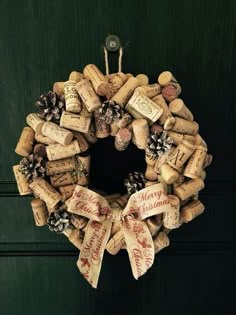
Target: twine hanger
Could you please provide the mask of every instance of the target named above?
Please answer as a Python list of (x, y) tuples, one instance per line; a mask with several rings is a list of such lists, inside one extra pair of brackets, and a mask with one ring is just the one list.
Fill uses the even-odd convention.
[(109, 62), (108, 53), (110, 52), (114, 52), (118, 50), (119, 50), (118, 65), (118, 72), (121, 72), (122, 70), (122, 64), (123, 52), (123, 48), (121, 45), (121, 43), (119, 37), (115, 35), (108, 35), (105, 42), (104, 49), (104, 55), (106, 71), (106, 75), (109, 75)]

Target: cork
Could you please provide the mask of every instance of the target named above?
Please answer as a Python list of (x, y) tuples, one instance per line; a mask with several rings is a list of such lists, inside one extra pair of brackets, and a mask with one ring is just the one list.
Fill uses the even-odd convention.
[(115, 137), (115, 144), (114, 142), (115, 148), (119, 151), (124, 151), (128, 146), (131, 140), (131, 132), (126, 128), (120, 128), (118, 132)]
[(183, 140), (176, 148), (173, 153), (169, 156), (168, 161), (167, 161), (169, 165), (178, 170), (182, 167), (189, 157), (191, 156), (195, 149), (195, 145), (192, 144), (185, 140)]
[(51, 144), (55, 144), (58, 143), (54, 140), (41, 134), (37, 133), (35, 133), (35, 140), (39, 143), (45, 144), (47, 145)]
[(111, 203), (111, 207), (113, 208), (117, 208), (124, 209), (124, 208), (126, 205), (128, 201), (129, 197), (129, 196), (130, 195), (126, 194), (124, 195), (123, 195), (120, 197), (116, 199), (115, 200), (115, 201)]
[(109, 203), (114, 200), (120, 197), (121, 195), (118, 193), (113, 193), (115, 194), (104, 195), (104, 197)]
[(63, 202), (72, 196), (76, 186), (75, 184), (71, 184), (67, 185), (58, 187), (58, 189), (62, 197), (62, 200)]
[(179, 84), (175, 78), (170, 71), (165, 71), (161, 73), (158, 78), (158, 81), (161, 86), (163, 86), (162, 93), (162, 94), (166, 100), (170, 102), (176, 98), (178, 97), (178, 96), (181, 92), (181, 88)]
[(95, 129), (96, 137), (99, 138), (104, 138), (109, 136), (110, 134), (110, 128), (108, 124), (107, 125), (104, 119), (103, 119), (99, 113), (99, 110), (97, 110), (94, 112), (95, 124)]
[(160, 170), (159, 168), (160, 174), (164, 180), (167, 184), (172, 184), (178, 179), (179, 175), (179, 173), (172, 167), (168, 164), (166, 163), (162, 165), (161, 164)]
[(110, 135), (112, 136), (116, 136), (116, 135), (118, 132), (120, 128), (119, 127), (116, 121), (113, 121), (110, 125)]
[(168, 160), (170, 155), (174, 152), (175, 148), (173, 145), (172, 147), (163, 154), (162, 155), (157, 158), (159, 159), (157, 159), (155, 164), (154, 167), (155, 172), (159, 174), (160, 173), (160, 169), (163, 164), (167, 163)]
[(17, 185), (18, 189), (20, 195), (28, 195), (32, 193), (31, 189), (30, 188), (26, 178), (24, 174), (22, 174), (19, 170), (19, 165), (15, 165), (14, 167), (13, 165), (13, 170)]
[(197, 146), (196, 149), (190, 158), (186, 167), (184, 171), (184, 176), (194, 179), (198, 178), (200, 176), (205, 158), (207, 151), (207, 150), (205, 147), (201, 146)]
[(139, 93), (134, 93), (134, 94), (129, 101), (125, 108), (128, 112), (132, 115), (133, 110), (137, 112), (143, 116), (143, 117), (149, 119), (152, 123), (156, 122), (163, 113), (163, 109), (150, 99), (144, 95)]
[(132, 122), (132, 116), (130, 114), (126, 113), (124, 113), (121, 119), (120, 118), (117, 122), (118, 127), (121, 128), (125, 127)]
[(125, 244), (125, 242), (124, 235), (122, 229), (115, 234), (113, 236), (108, 242), (106, 246), (106, 250), (112, 255), (116, 255), (121, 249)]
[(88, 219), (84, 217), (78, 215), (72, 214), (71, 218), (71, 222), (76, 228), (77, 229), (82, 229), (87, 225), (88, 221)]
[(184, 175), (183, 174), (179, 174), (179, 176), (177, 180), (176, 180), (174, 184), (173, 182), (173, 193), (176, 194), (175, 189), (177, 187), (184, 183), (185, 179)]
[[(162, 218), (162, 214), (160, 214), (154, 217), (149, 217), (146, 221), (146, 223), (152, 236), (155, 236), (160, 230), (162, 226), (162, 221), (161, 223)], [(159, 219), (160, 217), (161, 219), (161, 220)]]
[(72, 172), (67, 172), (63, 173), (57, 174), (50, 176), (51, 185), (54, 187), (58, 187), (68, 185), (74, 184), (77, 180), (77, 176), (73, 176), (72, 173)]
[(68, 129), (81, 132), (83, 133), (87, 133), (89, 131), (89, 127), (91, 122), (91, 118), (82, 116), (77, 114), (70, 113), (66, 111), (64, 111), (61, 116), (60, 122), (60, 126), (65, 128)]
[(156, 181), (158, 177), (156, 172), (155, 172), (153, 167), (149, 165), (147, 165), (145, 173), (145, 178), (150, 181)]
[(153, 123), (155, 124), (152, 124), (151, 128), (151, 132), (154, 133), (154, 132), (161, 133), (163, 130), (162, 126), (161, 126), (157, 123)]
[(196, 193), (204, 188), (204, 183), (202, 179), (200, 178), (196, 179), (192, 179), (189, 181), (185, 182), (177, 187), (175, 188), (175, 192), (178, 197), (182, 200), (184, 200)]
[(147, 75), (143, 74), (138, 74), (136, 77), (137, 81), (138, 79), (139, 86), (147, 86), (149, 82), (149, 79)]
[(148, 98), (153, 99), (153, 98), (161, 93), (161, 88), (159, 84), (157, 83), (153, 84), (144, 86), (137, 87), (135, 90), (135, 93), (140, 93), (148, 97)]
[(75, 87), (81, 99), (89, 112), (92, 112), (100, 107), (101, 107), (101, 102), (98, 96), (95, 92), (92, 85), (88, 79), (82, 79), (77, 83)]
[(46, 149), (47, 154), (49, 161), (59, 160), (64, 158), (71, 157), (81, 152), (78, 141), (77, 140), (73, 140), (70, 145), (64, 146), (60, 144), (52, 144), (47, 146)]
[(82, 108), (81, 105), (81, 101), (77, 92), (75, 88), (76, 84), (76, 81), (66, 81), (64, 84), (65, 102), (66, 107), (66, 111), (72, 112), (74, 113), (78, 113), (80, 112)]
[(173, 140), (174, 145), (178, 145), (183, 141), (184, 137), (184, 135), (170, 130), (168, 130), (167, 133), (169, 137)]
[(21, 135), (18, 141), (17, 145), (15, 149), (15, 152), (19, 155), (27, 157), (28, 156), (32, 153), (33, 149), (33, 145), (35, 133), (33, 129), (29, 127), (24, 127), (22, 131)]
[(111, 86), (111, 97), (115, 95), (118, 91), (124, 84), (127, 80), (127, 78), (125, 74), (121, 72), (120, 72), (110, 75), (109, 80), (109, 82)]
[(147, 121), (144, 119), (136, 119), (132, 121), (133, 135), (134, 139), (135, 137), (135, 142), (136, 146), (140, 149), (145, 150), (147, 146), (147, 140), (149, 136), (149, 127)]
[(113, 101), (120, 105), (122, 107), (124, 107), (127, 103), (133, 94), (135, 89), (138, 87), (139, 83), (138, 79), (134, 78), (135, 77), (130, 77), (127, 81), (117, 92), (111, 99)]
[(29, 126), (37, 133), (41, 133), (42, 127), (45, 122), (44, 120), (39, 117), (36, 113), (32, 113), (30, 114), (26, 117), (26, 121)]
[(88, 150), (89, 146), (89, 145), (84, 135), (85, 134), (80, 133), (76, 131), (73, 131), (74, 139), (76, 139), (78, 141), (81, 152), (84, 152)]
[(207, 148), (207, 145), (204, 139), (198, 134), (197, 134), (193, 137), (195, 137), (195, 145), (201, 145)]
[(86, 78), (90, 80), (95, 91), (97, 95), (104, 96), (106, 96), (108, 99), (110, 95), (110, 87), (109, 83), (107, 79), (99, 69), (93, 64), (90, 64), (85, 67), (83, 72), (85, 77)]
[(162, 114), (159, 118), (159, 124), (164, 125), (164, 124), (167, 119), (167, 118), (172, 117), (172, 115), (166, 102), (163, 96), (162, 95), (158, 95), (153, 98), (152, 97), (152, 101), (156, 103), (157, 105), (163, 109), (163, 113)]
[(64, 83), (66, 82), (55, 82), (53, 85), (53, 93), (54, 91), (57, 95), (61, 96), (64, 95)]
[(170, 243), (168, 236), (163, 232), (159, 232), (155, 238), (153, 240), (155, 252), (155, 254), (157, 253), (166, 247), (167, 247), (171, 244)]
[(48, 213), (47, 209), (46, 204), (43, 200), (37, 199), (35, 199), (31, 201), (31, 204), (33, 213), (36, 226), (43, 226), (47, 224)]
[(180, 201), (178, 197), (174, 195), (168, 195), (168, 198), (170, 203), (170, 207), (168, 211), (164, 213), (163, 222), (164, 227), (168, 228), (169, 229), (174, 229), (179, 227), (180, 205)]
[(152, 166), (150, 167), (154, 167), (154, 165), (155, 165), (158, 158), (156, 154), (153, 154), (146, 146), (145, 153), (145, 160), (146, 164)]
[(90, 166), (90, 162), (91, 158), (90, 155), (86, 155), (88, 156), (79, 156), (77, 157), (78, 161), (79, 174), (78, 175), (78, 180), (77, 182), (78, 184), (83, 186), (88, 185), (89, 181)]
[(84, 75), (81, 73), (76, 71), (72, 71), (69, 76), (69, 81), (73, 81), (78, 82), (83, 79), (84, 79)]
[(71, 233), (70, 233), (68, 238), (71, 243), (80, 250), (82, 249), (83, 240), (82, 237), (82, 232), (78, 229), (73, 230)]
[(125, 74), (126, 76), (127, 81), (130, 77), (134, 77), (134, 75), (130, 73), (127, 73)]
[(72, 198), (72, 195), (71, 197), (66, 200), (65, 199), (65, 204), (67, 208), (67, 210), (69, 206)]
[(203, 164), (203, 168), (205, 168), (209, 166), (212, 162), (213, 156), (210, 154), (206, 154)]
[(159, 182), (161, 183), (163, 187), (165, 192), (168, 194), (172, 193), (171, 192), (170, 188), (171, 186), (166, 183), (163, 178), (159, 173), (157, 176), (158, 183)]
[(200, 178), (204, 181), (206, 178), (206, 172), (203, 168), (200, 173)]
[(96, 143), (98, 139), (96, 135), (94, 123), (95, 122), (91, 122), (88, 132), (83, 134), (87, 141), (92, 144)]
[(172, 129), (175, 123), (175, 120), (177, 120), (173, 117), (168, 117), (165, 122), (163, 128), (164, 126), (164, 130), (168, 130), (167, 131)]
[(43, 144), (39, 144), (39, 143), (35, 145), (33, 150), (33, 154), (37, 155), (41, 157), (46, 157), (47, 153), (46, 155), (46, 146)]
[(183, 139), (193, 144), (197, 145), (196, 140), (196, 136), (188, 135), (183, 135)]
[(145, 183), (145, 187), (149, 187), (158, 183), (158, 178), (157, 180), (151, 181), (146, 181)]
[(54, 206), (61, 201), (61, 196), (47, 181), (42, 178), (36, 178), (29, 186), (36, 194), (39, 198), (43, 200), (46, 204), (50, 206)]
[(54, 140), (58, 143), (64, 145), (69, 145), (72, 141), (73, 137), (73, 133), (72, 132), (60, 127), (56, 124), (52, 122), (45, 122), (42, 127), (42, 134), (47, 137), (48, 137)]
[(79, 114), (81, 115), (79, 116), (88, 117), (86, 118), (91, 118), (92, 116), (92, 112), (89, 112), (86, 106), (82, 100), (82, 108)]
[(195, 200), (193, 201), (184, 207), (182, 209), (181, 213), (186, 224), (187, 223), (191, 221), (198, 216), (204, 212), (205, 208), (205, 207), (201, 202), (200, 200)]
[(171, 102), (170, 102), (169, 106), (169, 110), (176, 116), (183, 118), (190, 121), (193, 121), (194, 119), (193, 115), (189, 109), (187, 108), (182, 99), (178, 98), (176, 98), (176, 99)]
[(195, 135), (197, 134), (199, 129), (199, 125), (194, 121), (190, 121), (177, 117), (175, 117), (175, 121), (171, 129), (173, 131), (174, 131), (185, 134), (190, 135)]
[(117, 233), (117, 232), (121, 230), (122, 226), (122, 224), (119, 220), (119, 222), (114, 222), (112, 225), (111, 232), (111, 236), (112, 236)]

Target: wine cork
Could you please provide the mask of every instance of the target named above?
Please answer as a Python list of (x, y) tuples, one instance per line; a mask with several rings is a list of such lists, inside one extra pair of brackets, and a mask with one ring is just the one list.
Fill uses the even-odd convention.
[(81, 152), (84, 152), (88, 150), (89, 146), (89, 145), (86, 139), (83, 134), (79, 133), (80, 132), (73, 131), (74, 139), (76, 139), (78, 141), (80, 149), (81, 149)]
[(70, 172), (76, 169), (77, 162), (75, 158), (73, 156), (72, 158), (68, 158), (52, 161), (50, 161), (46, 162), (46, 173), (49, 177), (50, 176), (66, 172)]
[(189, 109), (187, 108), (182, 99), (178, 98), (176, 98), (176, 99), (171, 102), (170, 102), (169, 106), (169, 110), (175, 115), (181, 118), (183, 118), (190, 121), (193, 121), (194, 119), (193, 115)]
[(118, 132), (120, 128), (119, 127), (116, 121), (113, 121), (110, 125), (110, 135), (112, 136), (116, 136), (116, 135)]
[(199, 177), (201, 177), (200, 176), (205, 158), (207, 151), (207, 150), (205, 147), (201, 146), (197, 146), (196, 149), (190, 158), (186, 167), (184, 171), (184, 176), (195, 179)]
[(70, 145), (64, 146), (60, 144), (52, 144), (47, 146), (46, 149), (47, 154), (49, 161), (59, 160), (65, 158), (74, 156), (76, 154), (80, 153), (81, 151), (77, 140), (73, 140)]
[(210, 154), (206, 154), (203, 164), (203, 168), (205, 168), (209, 166), (212, 162), (213, 156)]
[(132, 121), (133, 133), (133, 137), (135, 138), (135, 142), (136, 146), (140, 149), (144, 149), (145, 150), (147, 146), (147, 139), (149, 136), (149, 129), (147, 121), (144, 119), (136, 119)]
[(125, 108), (132, 116), (132, 113), (133, 109), (144, 117), (148, 119), (152, 122), (153, 122), (157, 121), (159, 117), (163, 114), (163, 109), (150, 99), (144, 95), (139, 93), (134, 93), (134, 94), (129, 101)]
[(162, 94), (165, 99), (169, 102), (170, 102), (177, 98), (181, 92), (181, 88), (178, 89), (172, 85), (171, 85), (164, 87), (162, 90)]
[(145, 160), (146, 164), (152, 166), (150, 167), (154, 167), (154, 165), (155, 165), (158, 158), (156, 154), (153, 154), (146, 146), (145, 153)]
[(121, 196), (119, 193), (113, 193), (115, 194), (104, 195), (104, 197), (109, 203), (118, 198)]
[(122, 226), (122, 223), (120, 222), (115, 222), (112, 224), (111, 233), (110, 235), (112, 236), (117, 233), (117, 232), (121, 230)]
[(183, 217), (185, 223), (187, 223), (191, 221), (198, 216), (204, 212), (205, 208), (205, 207), (199, 200), (195, 200), (193, 201), (184, 207), (182, 209), (181, 213)]
[(47, 210), (46, 204), (43, 200), (37, 199), (35, 199), (31, 201), (31, 204), (33, 213), (36, 226), (43, 226), (47, 224), (48, 213)]
[(182, 184), (175, 188), (175, 192), (178, 197), (182, 200), (184, 200), (196, 193), (204, 188), (204, 183), (202, 179), (200, 178), (196, 179), (192, 179), (189, 181)]
[(32, 113), (30, 114), (26, 117), (26, 121), (29, 126), (37, 133), (41, 133), (42, 127), (45, 122), (44, 120), (39, 117), (36, 113)]
[(197, 145), (196, 142), (196, 136), (188, 135), (183, 135), (183, 139), (193, 144)]
[(154, 181), (146, 181), (145, 183), (145, 187), (149, 187), (158, 183), (158, 179)]
[(147, 75), (143, 74), (138, 74), (136, 77), (137, 81), (138, 79), (139, 86), (147, 86), (149, 82), (149, 79)]
[(41, 134), (35, 133), (35, 140), (40, 143), (48, 145), (50, 144), (54, 144), (58, 143), (54, 140)]
[(29, 184), (24, 174), (22, 174), (19, 170), (19, 165), (15, 165), (14, 167), (13, 165), (13, 170), (17, 185), (18, 189), (20, 195), (27, 195), (32, 193), (31, 188), (30, 190)]
[(127, 78), (125, 74), (121, 72), (119, 72), (111, 75), (110, 74), (109, 80), (109, 84), (110, 82), (112, 92), (110, 96), (113, 97), (124, 84), (127, 80)]
[(154, 181), (157, 180), (158, 177), (156, 172), (155, 172), (153, 167), (149, 165), (147, 165), (145, 173), (145, 178), (150, 181)]
[(77, 180), (77, 176), (73, 176), (71, 172), (67, 172), (63, 173), (57, 174), (50, 176), (51, 185), (54, 187), (58, 187), (68, 185), (74, 184)]
[(153, 240), (155, 252), (155, 254), (157, 253), (166, 247), (167, 247), (171, 244), (170, 243), (168, 236), (163, 232), (159, 232), (158, 234)]
[(200, 173), (200, 178), (204, 181), (206, 178), (206, 172), (203, 168)]
[(156, 218), (157, 217), (158, 217), (162, 218), (162, 214), (158, 215), (156, 217), (151, 217), (146, 220), (146, 223), (152, 236), (156, 235), (159, 230), (160, 230), (162, 226), (162, 222), (158, 222), (161, 221)]
[(168, 161), (167, 161), (169, 165), (178, 170), (180, 170), (180, 169), (182, 166), (192, 154), (193, 153), (195, 149), (195, 145), (192, 144), (185, 140), (183, 140), (176, 148), (173, 153), (169, 156)]
[(130, 77), (127, 81), (118, 91), (111, 99), (113, 101), (120, 105), (122, 107), (124, 107), (127, 103), (131, 97), (134, 92), (134, 90), (138, 87), (139, 83), (139, 82), (136, 78), (132, 77)]
[(126, 205), (128, 201), (129, 197), (129, 196), (130, 195), (127, 194), (123, 195), (120, 197), (114, 200), (116, 201), (112, 202), (111, 207), (113, 208), (117, 208), (124, 209), (124, 208)]
[(96, 137), (99, 138), (104, 138), (109, 136), (110, 134), (110, 127), (101, 116), (98, 109), (94, 113), (95, 123), (95, 127)]
[(195, 135), (197, 134), (199, 129), (199, 125), (194, 121), (190, 121), (177, 117), (175, 117), (175, 121), (171, 129), (173, 131), (174, 131), (185, 134), (190, 135)]
[(163, 177), (159, 174), (157, 176), (157, 181), (161, 183), (163, 187), (165, 192), (168, 194), (172, 193), (172, 191), (170, 189), (171, 185), (169, 185), (164, 181)]
[(87, 78), (90, 80), (97, 95), (104, 96), (106, 96), (108, 99), (110, 95), (110, 86), (107, 79), (99, 69), (93, 64), (90, 64), (85, 67), (83, 72), (86, 79)]
[(88, 117), (86, 118), (91, 118), (93, 113), (88, 111), (87, 107), (86, 106), (82, 100), (82, 108), (79, 114), (81, 115), (79, 116)]
[(207, 148), (207, 145), (203, 138), (198, 134), (197, 134), (193, 137), (195, 137), (195, 145), (201, 145)]
[(89, 131), (89, 127), (91, 122), (91, 118), (82, 116), (77, 114), (74, 114), (64, 111), (61, 116), (60, 122), (60, 126), (71, 130), (78, 131), (83, 133), (87, 133)]
[(138, 87), (135, 89), (135, 93), (140, 93), (148, 97), (148, 98), (153, 99), (153, 98), (161, 93), (161, 88), (159, 84), (157, 83), (155, 84), (154, 84), (143, 86)]
[(175, 148), (175, 147), (172, 146), (170, 149), (165, 152), (161, 156), (160, 155), (156, 161), (155, 166), (154, 164), (154, 169), (157, 174), (161, 173), (160, 172), (160, 169), (163, 164), (167, 163), (168, 160), (170, 155), (174, 152)]
[(72, 71), (69, 76), (69, 81), (73, 81), (78, 82), (83, 79), (84, 79), (84, 75), (81, 73), (76, 71)]
[(66, 200), (64, 201), (66, 202), (64, 202), (67, 208), (67, 210), (68, 210), (72, 197), (72, 196)]
[(50, 206), (54, 206), (61, 201), (61, 196), (47, 181), (42, 178), (36, 178), (29, 186), (36, 194), (39, 198), (43, 200), (46, 204)]
[(53, 93), (54, 91), (57, 95), (61, 96), (64, 95), (64, 83), (66, 82), (55, 82), (53, 86)]
[(126, 113), (124, 113), (121, 119), (120, 118), (117, 122), (118, 127), (121, 128), (125, 127), (129, 124), (130, 124), (132, 120), (132, 116), (130, 114)]
[(124, 151), (128, 146), (131, 140), (131, 132), (126, 128), (121, 128), (118, 132), (115, 137), (115, 144), (114, 142), (115, 148), (119, 151)]
[(124, 235), (122, 229), (115, 234), (113, 236), (108, 242), (106, 246), (106, 249), (110, 254), (115, 255), (118, 253), (125, 244), (125, 242)]
[(173, 168), (168, 164), (166, 163), (162, 165), (161, 166), (159, 170), (161, 175), (167, 184), (172, 184), (178, 179), (179, 175), (179, 173)]
[(178, 96), (181, 92), (181, 88), (179, 84), (175, 78), (170, 71), (164, 71), (159, 75), (158, 80), (159, 84), (165, 88), (162, 89), (162, 93), (165, 99), (170, 102), (171, 101), (178, 97)]
[(184, 135), (170, 130), (166, 131), (168, 135), (173, 141), (174, 145), (178, 145), (183, 141), (184, 137)]
[(164, 126), (164, 130), (168, 130), (167, 131), (173, 128), (174, 124), (176, 119), (173, 117), (168, 117), (165, 122), (163, 128)]
[(169, 203), (170, 201), (170, 206), (169, 210), (164, 213), (163, 222), (164, 227), (168, 228), (169, 229), (174, 229), (179, 227), (180, 206), (180, 202), (179, 198), (174, 195), (168, 195)]
[(33, 149), (33, 145), (35, 133), (33, 129), (29, 127), (24, 127), (22, 131), (21, 135), (16, 146), (15, 151), (18, 155), (24, 156), (28, 156), (32, 153)]
[(90, 165), (90, 155), (86, 155), (88, 156), (79, 156), (77, 157), (78, 163), (78, 180), (77, 182), (78, 184), (83, 186), (88, 185), (89, 181)]
[(134, 75), (130, 73), (127, 73), (125, 74), (126, 76), (127, 81), (130, 77), (134, 77)]
[(163, 113), (162, 114), (159, 118), (159, 120), (158, 120), (161, 125), (165, 125), (164, 124), (167, 119), (167, 118), (172, 117), (172, 115), (167, 104), (166, 103), (166, 102), (163, 96), (162, 95), (158, 95), (153, 98), (152, 97), (152, 101), (156, 103), (159, 107), (163, 109)]
[(71, 233), (70, 233), (68, 238), (71, 243), (80, 250), (82, 249), (83, 240), (82, 237), (82, 232), (78, 229), (73, 230)]
[(48, 137), (63, 145), (69, 145), (71, 142), (73, 138), (73, 134), (72, 132), (60, 127), (56, 124), (52, 122), (45, 122), (43, 126), (42, 127), (42, 133), (43, 135)]
[(71, 222), (76, 228), (77, 229), (82, 229), (87, 225), (88, 221), (88, 219), (84, 217), (78, 215), (72, 214), (71, 218)]
[(94, 123), (95, 122), (91, 122), (88, 132), (83, 134), (87, 141), (92, 144), (96, 143), (98, 139), (96, 135)]
[(151, 128), (151, 132), (153, 133), (157, 132), (155, 133), (161, 133), (163, 130), (162, 126), (158, 125), (160, 124), (155, 123), (153, 124), (152, 124)]
[(58, 189), (62, 197), (62, 200), (63, 202), (72, 196), (76, 186), (75, 184), (71, 184), (67, 185), (58, 187)]
[(76, 81), (66, 81), (64, 84), (65, 101), (66, 111), (72, 112), (75, 113), (79, 113), (81, 110), (81, 101), (75, 87), (76, 85)]
[(34, 147), (33, 154), (34, 154), (41, 157), (46, 157), (47, 153), (46, 155), (46, 146), (43, 144), (36, 144)]
[(79, 95), (86, 107), (89, 112), (92, 112), (100, 107), (101, 107), (101, 102), (98, 96), (95, 92), (91, 84), (88, 79), (83, 79), (77, 83), (75, 87)]

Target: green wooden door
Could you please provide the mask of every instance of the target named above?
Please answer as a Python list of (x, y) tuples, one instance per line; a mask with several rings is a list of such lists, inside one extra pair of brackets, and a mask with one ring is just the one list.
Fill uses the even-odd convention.
[[(235, 111), (236, 47), (235, 43), (236, 1), (152, 0), (147, 1), (133, 0), (120, 1), (96, 0), (89, 1), (31, 0), (0, 0), (0, 106), (1, 110), (0, 155), (0, 303), (0, 315), (32, 314), (36, 315), (63, 314), (99, 315), (108, 314), (172, 315), (183, 314), (235, 314), (235, 264), (236, 260), (233, 228), (236, 217), (234, 206), (236, 202), (234, 157), (235, 147), (234, 135)], [(153, 82), (161, 71), (170, 69), (182, 84), (184, 99), (193, 112), (201, 127), (201, 132), (214, 156), (214, 163), (208, 170), (206, 188), (202, 194), (202, 201), (207, 207), (204, 215), (171, 234), (171, 246), (156, 257), (155, 264), (147, 274), (138, 281), (133, 280), (126, 252), (114, 257), (105, 254), (98, 290), (92, 289), (81, 276), (76, 266), (78, 252), (64, 237), (50, 233), (46, 228), (35, 228), (28, 197), (19, 197), (11, 167), (20, 160), (13, 152), (27, 114), (34, 110), (34, 103), (40, 94), (50, 90), (54, 81), (65, 81), (72, 70), (82, 70), (87, 63), (94, 63), (104, 70), (102, 43), (108, 33), (119, 34), (124, 47), (123, 70), (134, 74), (147, 73)], [(111, 67), (116, 71), (116, 59), (111, 57)], [(113, 165), (112, 173), (117, 176)]]

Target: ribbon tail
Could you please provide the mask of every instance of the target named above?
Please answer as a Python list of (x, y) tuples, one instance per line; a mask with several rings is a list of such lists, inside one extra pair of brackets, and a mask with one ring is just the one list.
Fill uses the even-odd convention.
[(90, 220), (87, 225), (86, 231), (84, 239), (82, 248), (80, 252), (79, 258), (77, 262), (77, 265), (81, 273), (87, 281), (91, 284), (93, 288), (97, 288), (98, 281), (102, 264), (103, 257), (106, 245), (108, 241), (110, 234), (112, 223), (109, 219), (102, 222), (98, 222), (96, 221)]
[(123, 230), (127, 248), (128, 253), (132, 271), (133, 275), (136, 280), (140, 277), (147, 272), (147, 271), (152, 265), (154, 261), (154, 256), (155, 256), (153, 240), (149, 230), (145, 222), (134, 218), (131, 216), (125, 216), (123, 223)]

